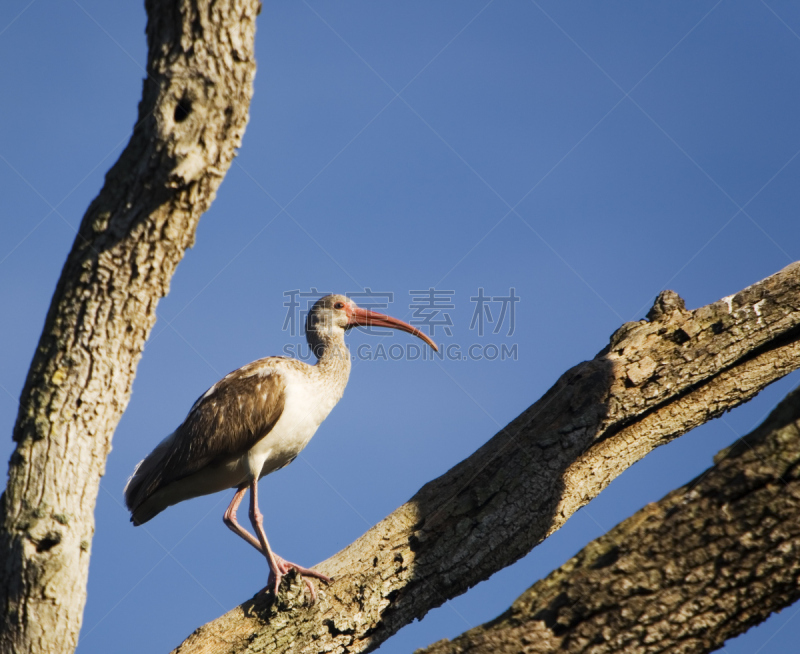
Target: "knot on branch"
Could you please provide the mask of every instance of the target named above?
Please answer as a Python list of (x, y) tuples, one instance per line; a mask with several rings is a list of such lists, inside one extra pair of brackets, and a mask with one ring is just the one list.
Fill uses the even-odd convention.
[(663, 316), (671, 313), (676, 310), (685, 311), (686, 309), (684, 300), (675, 292), (671, 290), (663, 290), (657, 297), (653, 305), (645, 317), (651, 322), (657, 321)]

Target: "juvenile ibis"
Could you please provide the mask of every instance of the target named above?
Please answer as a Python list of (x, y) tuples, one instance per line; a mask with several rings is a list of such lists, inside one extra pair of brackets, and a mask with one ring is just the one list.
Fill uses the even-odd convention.
[[(318, 360), (315, 365), (284, 357), (268, 357), (252, 362), (222, 378), (195, 402), (182, 424), (137, 465), (124, 490), (125, 501), (134, 525), (144, 524), (165, 509), (181, 501), (231, 488), (237, 489), (222, 519), (226, 525), (266, 557), (270, 571), (267, 586), (276, 596), (283, 576), (292, 568), (301, 573), (314, 601), (316, 594), (308, 576), (328, 583), (332, 580), (322, 574), (287, 561), (273, 552), (267, 539), (258, 505), (257, 484), (260, 478), (291, 463), (303, 449), (343, 394), (351, 368), (350, 354), (344, 340), (345, 332), (355, 326), (376, 326), (398, 329), (419, 337), (437, 351), (437, 346), (429, 337), (405, 322), (358, 306), (344, 295), (328, 295), (315, 302), (306, 319), (306, 339)], [(249, 515), (255, 537), (237, 522), (237, 510), (248, 488), (250, 492)]]

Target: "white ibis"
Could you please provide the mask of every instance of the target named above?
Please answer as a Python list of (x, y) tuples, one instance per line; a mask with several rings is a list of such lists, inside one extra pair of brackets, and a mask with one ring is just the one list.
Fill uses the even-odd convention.
[[(238, 489), (223, 516), (225, 525), (266, 556), (270, 571), (267, 587), (277, 596), (282, 577), (293, 567), (304, 577), (314, 577), (328, 583), (332, 580), (322, 574), (284, 560), (272, 551), (265, 534), (257, 497), (257, 483), (260, 478), (287, 465), (297, 457), (343, 394), (351, 368), (350, 354), (344, 342), (344, 332), (355, 326), (378, 326), (398, 329), (419, 337), (437, 351), (437, 346), (429, 337), (405, 322), (358, 306), (343, 295), (328, 295), (317, 301), (309, 313), (306, 323), (306, 340), (319, 361), (314, 366), (286, 357), (269, 357), (252, 362), (222, 378), (196, 401), (182, 424), (137, 465), (125, 488), (125, 500), (134, 525), (142, 525), (168, 507), (181, 501), (231, 488)], [(237, 510), (248, 487), (251, 493), (249, 516), (256, 538), (237, 522)], [(316, 596), (313, 585), (305, 579), (313, 600)]]

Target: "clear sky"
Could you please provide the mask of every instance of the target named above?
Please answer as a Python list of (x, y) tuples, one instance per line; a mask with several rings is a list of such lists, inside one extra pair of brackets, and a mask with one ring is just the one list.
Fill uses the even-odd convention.
[[(374, 292), (389, 314), (418, 322), (453, 354), (440, 361), (406, 359), (407, 334), (382, 337), (352, 332), (348, 341), (357, 357), (345, 396), (295, 463), (260, 482), (267, 534), (279, 554), (308, 566), (330, 557), (414, 494), (419, 487), (468, 455), (540, 396), (569, 367), (596, 354), (621, 322), (642, 319), (660, 289), (672, 288), (693, 308), (727, 296), (800, 258), (800, 6), (787, 0), (570, 3), (536, 1), (266, 2), (258, 21), (255, 95), (243, 146), (175, 277), (141, 361), (129, 407), (118, 427), (99, 496), (81, 653), (168, 651), (199, 626), (252, 596), (267, 580), (264, 560), (223, 526), (221, 517), (231, 492), (185, 502), (134, 530), (122, 505), (122, 488), (136, 463), (180, 423), (194, 400), (220, 377), (247, 362), (303, 344), (302, 334), (291, 334), (290, 291)], [(92, 0), (7, 0), (0, 5), (0, 305), (0, 458), (7, 460), (20, 391), (61, 267), (83, 213), (130, 136), (141, 91), (146, 52), (142, 3)], [(754, 427), (800, 378), (796, 373), (771, 387), (752, 402), (656, 451), (633, 467), (528, 557), (398, 633), (381, 652), (406, 653), (497, 616), (527, 587), (627, 516), (706, 469), (714, 453)], [(799, 606), (793, 606), (725, 647), (728, 654), (790, 651), (800, 639)]]

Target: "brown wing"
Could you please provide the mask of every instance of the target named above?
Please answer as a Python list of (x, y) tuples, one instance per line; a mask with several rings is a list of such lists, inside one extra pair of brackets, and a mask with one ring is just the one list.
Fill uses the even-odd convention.
[(283, 377), (275, 367), (277, 356), (254, 362), (229, 374), (213, 386), (195, 402), (185, 420), (172, 435), (163, 441), (137, 467), (125, 490), (126, 505), (132, 512), (154, 493), (168, 484), (188, 476), (209, 465), (213, 465), (248, 450), (270, 431), (283, 411), (285, 393)]

